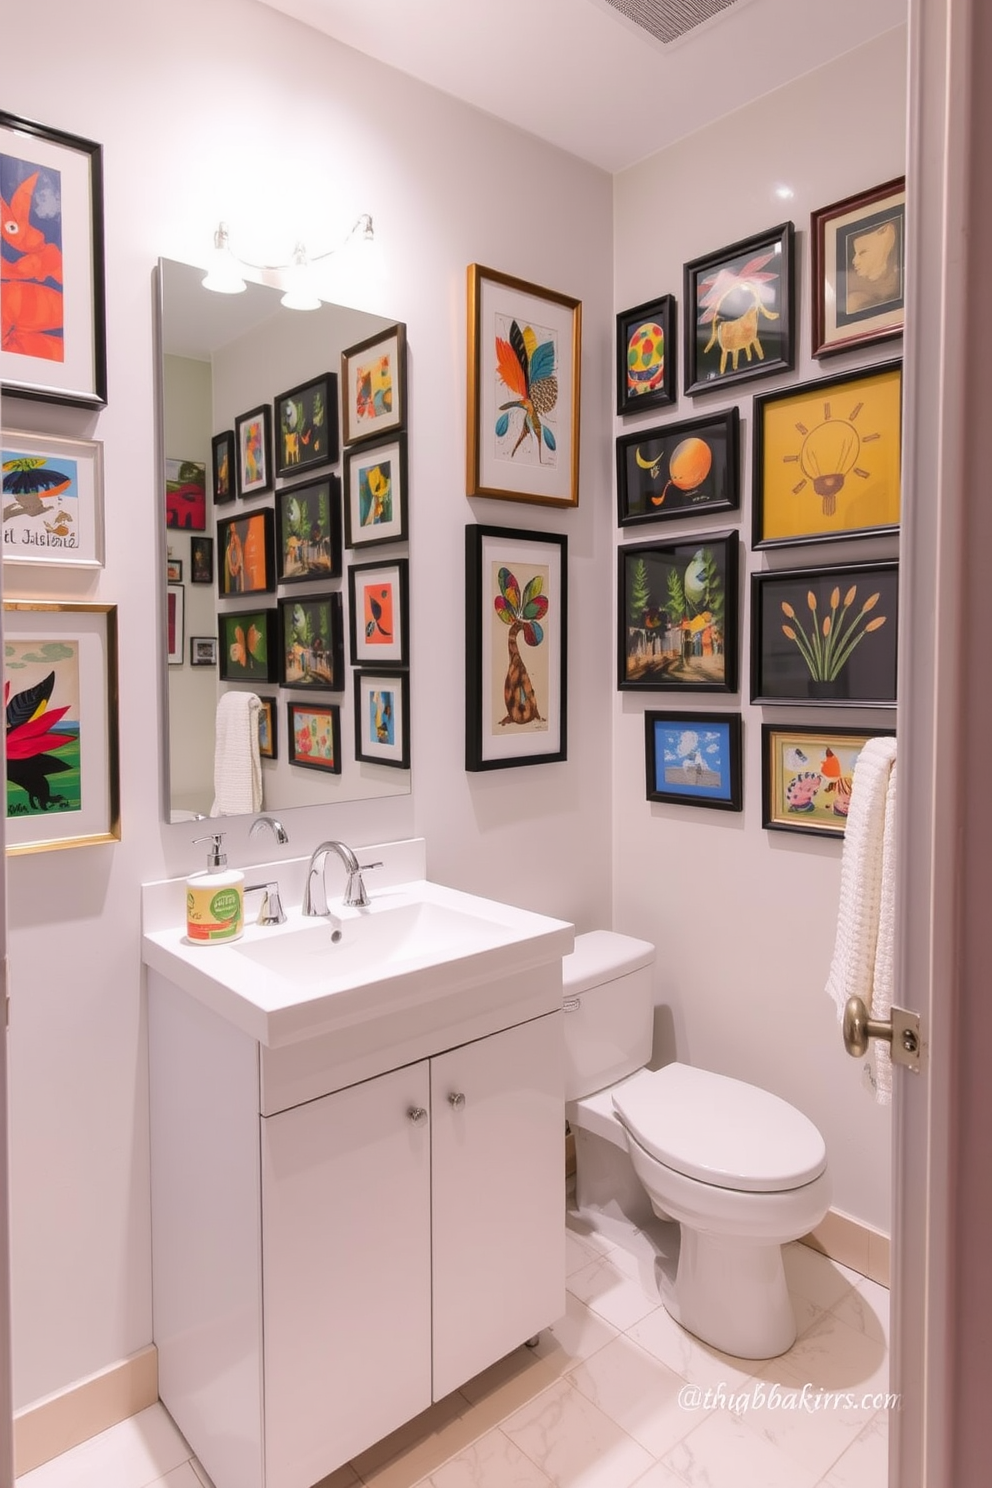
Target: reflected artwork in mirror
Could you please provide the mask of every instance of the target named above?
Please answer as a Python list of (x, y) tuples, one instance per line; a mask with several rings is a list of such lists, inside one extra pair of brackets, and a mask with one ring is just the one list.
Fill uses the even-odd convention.
[[(328, 304), (306, 314), (281, 307), (281, 290), (250, 282), (244, 295), (217, 295), (203, 288), (203, 269), (161, 259), (158, 274), (161, 364), (160, 460), (179, 452), (207, 469), (205, 533), (215, 542), (215, 582), (196, 582), (190, 531), (162, 526), (161, 607), (165, 615), (167, 561), (179, 566), (188, 583), (167, 585), (172, 597), (182, 594), (186, 635), (217, 638), (217, 667), (192, 664), (188, 650), (175, 647), (169, 666), (161, 649), (170, 724), (164, 788), (164, 819), (176, 822), (209, 815), (215, 798), (215, 722), (219, 697), (232, 686), (240, 692), (262, 682), (269, 726), (261, 747), (264, 810), (279, 810), (409, 793), (410, 771), (353, 748), (355, 696), (341, 641), (348, 623), (349, 594), (343, 571), (339, 378), (325, 369), (338, 365), (342, 353), (397, 327), (396, 319)], [(276, 720), (294, 705), (293, 693), (329, 684), (341, 692), (334, 769), (300, 770), (291, 750), (278, 748)], [(329, 658), (333, 679), (317, 671), (298, 681), (299, 665), (286, 663), (280, 622), (304, 581), (310, 618), (326, 615), (334, 633)], [(397, 519), (379, 523), (382, 563), (406, 562), (407, 500), (405, 461), (396, 445)], [(248, 471), (250, 432), (258, 425), (262, 466)], [(252, 651), (251, 639), (264, 648), (264, 662)], [(319, 459), (307, 453), (319, 436)], [(297, 431), (286, 405), (295, 403)]]

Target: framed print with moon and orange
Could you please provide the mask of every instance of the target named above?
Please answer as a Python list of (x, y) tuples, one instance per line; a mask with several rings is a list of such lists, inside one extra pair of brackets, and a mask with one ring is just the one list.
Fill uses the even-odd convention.
[(739, 508), (739, 409), (735, 407), (711, 416), (661, 426), (620, 437), (616, 443), (618, 512), (618, 525), (625, 526)]
[(753, 412), (754, 448), (754, 548), (761, 548), (874, 535), (896, 531), (900, 520), (902, 362), (897, 360), (754, 398)]

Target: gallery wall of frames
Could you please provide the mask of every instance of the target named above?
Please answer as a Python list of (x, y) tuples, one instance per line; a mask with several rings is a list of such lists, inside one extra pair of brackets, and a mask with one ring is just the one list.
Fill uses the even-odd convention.
[[(891, 556), (900, 526), (902, 365), (891, 344), (903, 334), (905, 187), (901, 178), (857, 192), (812, 213), (807, 235), (786, 221), (684, 264), (681, 305), (672, 289), (617, 315), (617, 414), (625, 423), (616, 441), (617, 553), (617, 687), (653, 695), (674, 694), (672, 707), (645, 710), (645, 795), (650, 803), (742, 811), (743, 749), (761, 749), (763, 827), (822, 836), (843, 836), (857, 755), (868, 738), (893, 731), (874, 725), (878, 709), (895, 709), (899, 565)], [(801, 382), (794, 376), (804, 332), (796, 313), (802, 239), (807, 240), (812, 303), (809, 350), (823, 374)], [(766, 713), (758, 738), (746, 740), (741, 711), (726, 711), (708, 695), (738, 695), (738, 689)], [(744, 426), (749, 429), (749, 469), (741, 468)], [(686, 694), (707, 694), (704, 707), (689, 707)], [(677, 408), (679, 384), (693, 415)], [(666, 537), (665, 524), (678, 521), (677, 536)]]

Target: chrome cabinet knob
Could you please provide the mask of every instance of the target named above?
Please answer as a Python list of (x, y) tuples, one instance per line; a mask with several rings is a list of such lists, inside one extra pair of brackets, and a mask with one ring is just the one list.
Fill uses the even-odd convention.
[(428, 1120), (428, 1113), (425, 1108), (415, 1107), (409, 1109), (407, 1113), (410, 1121), (415, 1125), (421, 1125)]
[(462, 1109), (465, 1105), (465, 1095), (460, 1092), (451, 1092), (447, 1098), (449, 1103), (454, 1110)]

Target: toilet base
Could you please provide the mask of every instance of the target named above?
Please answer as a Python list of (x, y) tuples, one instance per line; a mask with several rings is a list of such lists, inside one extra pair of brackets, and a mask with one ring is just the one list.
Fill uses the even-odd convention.
[(796, 1320), (785, 1277), (781, 1245), (747, 1241), (699, 1232), (683, 1223), (678, 1269), (674, 1291), (662, 1299), (668, 1312), (681, 1326), (704, 1342), (734, 1357), (765, 1360), (787, 1352), (797, 1337)]
[(634, 1171), (621, 1126), (616, 1122), (617, 1141), (609, 1141), (578, 1126), (573, 1126), (576, 1155), (576, 1183), (575, 1202), (578, 1213), (591, 1227), (610, 1233), (629, 1225), (636, 1229), (649, 1228), (655, 1221), (655, 1210), (642, 1183)]

